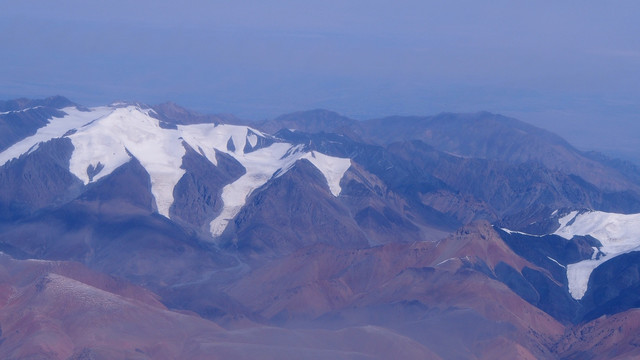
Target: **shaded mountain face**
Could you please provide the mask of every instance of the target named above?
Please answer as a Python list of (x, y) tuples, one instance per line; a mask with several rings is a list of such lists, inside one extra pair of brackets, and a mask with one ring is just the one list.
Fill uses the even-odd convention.
[[(618, 322), (633, 319), (638, 287), (636, 212), (640, 212), (640, 197), (633, 167), (576, 150), (559, 137), (515, 120), (487, 113), (464, 115), (446, 114), (425, 118), (399, 117), (359, 122), (322, 109), (291, 114), (255, 124), (224, 115), (201, 115), (170, 103), (151, 107), (131, 102), (86, 109), (59, 97), (39, 101), (20, 100), (1, 103), (0, 126), (13, 129), (0, 150), (0, 291), (0, 351), (5, 357), (82, 358), (293, 358), (384, 359), (399, 356), (409, 359), (577, 358), (586, 354), (595, 358), (611, 354), (609, 345), (591, 348), (588, 342)], [(77, 303), (86, 315), (70, 314), (64, 306)], [(83, 334), (98, 333), (107, 341), (88, 337)], [(597, 317), (617, 316), (611, 324)], [(183, 335), (168, 333), (169, 324)], [(50, 341), (38, 342), (44, 333)]]
[(21, 99), (6, 101), (0, 101), (0, 151), (6, 150), (9, 146), (26, 137), (35, 134), (37, 130), (47, 125), (50, 119), (54, 117), (60, 117), (64, 114), (60, 109), (68, 107), (73, 107), (77, 105), (64, 97), (56, 96), (40, 100)]
[(348, 208), (335, 201), (328, 186), (323, 184), (321, 172), (308, 161), (303, 159), (285, 174), (273, 180), (257, 193), (248, 199), (248, 204), (238, 214), (233, 223), (225, 230), (223, 246), (235, 248), (239, 251), (261, 254), (266, 253), (288, 253), (300, 248), (319, 243), (327, 243), (338, 247), (357, 248), (366, 247), (368, 242), (355, 220), (350, 216)]
[(74, 146), (66, 139), (58, 139), (43, 144), (29, 156), (23, 157), (5, 165), (0, 171), (0, 218), (8, 220), (15, 219), (28, 215), (41, 208), (66, 202), (79, 193), (82, 183), (68, 171), (69, 158)]
[(233, 182), (246, 173), (245, 168), (232, 157), (223, 153), (215, 153), (217, 165), (214, 165), (193, 149), (188, 147), (181, 166), (186, 172), (176, 185), (173, 192), (174, 200), (170, 210), (171, 218), (178, 222), (198, 228), (206, 235), (209, 231), (209, 224), (221, 211), (224, 205), (221, 200), (221, 196), (224, 186)]

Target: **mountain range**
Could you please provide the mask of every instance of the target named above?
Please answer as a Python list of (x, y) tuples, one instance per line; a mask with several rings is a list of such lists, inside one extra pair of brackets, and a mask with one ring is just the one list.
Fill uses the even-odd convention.
[(298, 112), (263, 121), (242, 120), (231, 115), (202, 115), (170, 103), (153, 106), (124, 102), (88, 108), (58, 96), (45, 99), (0, 101), (0, 352), (4, 358), (89, 359), (171, 359), (175, 358), (230, 359), (626, 359), (640, 356), (637, 339), (640, 299), (640, 169), (633, 164), (575, 148), (559, 136), (517, 120), (488, 112), (461, 114), (446, 113), (427, 117), (392, 117), (358, 121), (324, 109)]

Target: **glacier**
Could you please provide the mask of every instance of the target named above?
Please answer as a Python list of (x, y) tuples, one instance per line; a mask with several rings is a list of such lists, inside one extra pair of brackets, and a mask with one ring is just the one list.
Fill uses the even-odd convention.
[(599, 240), (603, 246), (599, 249), (603, 255), (597, 259), (584, 260), (567, 266), (567, 273), (569, 292), (575, 300), (581, 300), (588, 288), (588, 284), (591, 273), (601, 264), (619, 255), (634, 251), (640, 251), (640, 214), (622, 214), (597, 211), (591, 211), (583, 212), (573, 211), (559, 219), (560, 227), (553, 233), (566, 239), (570, 239), (577, 235), (582, 236), (589, 235)]

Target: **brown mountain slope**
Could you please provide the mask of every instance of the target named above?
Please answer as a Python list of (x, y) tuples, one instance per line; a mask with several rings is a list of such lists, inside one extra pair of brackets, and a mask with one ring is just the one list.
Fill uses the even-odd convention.
[(591, 360), (608, 359), (616, 360), (640, 358), (640, 309), (634, 309), (611, 316), (605, 316), (573, 328), (568, 329), (566, 334), (556, 348), (557, 353), (564, 359), (587, 359)]
[(14, 260), (2, 253), (0, 260), (0, 357), (4, 359), (251, 359), (387, 359), (396, 355), (406, 359), (440, 359), (435, 354), (413, 340), (387, 329), (375, 326), (353, 327), (336, 331), (322, 330), (304, 330), (296, 331), (245, 323), (245, 327), (230, 331), (221, 328), (214, 323), (190, 314), (171, 311), (158, 302), (154, 295), (145, 290), (91, 271), (78, 263), (25, 260)]
[[(488, 275), (497, 263), (505, 263), (517, 269), (534, 266), (514, 254), (502, 241), (487, 223), (477, 223), (463, 229), (454, 235), (440, 242), (419, 242), (411, 244), (391, 244), (374, 248), (355, 250), (337, 249), (323, 244), (305, 249), (255, 270), (227, 290), (231, 296), (269, 321), (285, 326), (321, 326), (338, 327), (371, 324), (387, 327), (427, 346), (444, 358), (465, 358), (484, 359), (494, 358), (498, 347), (513, 354), (523, 353), (530, 358), (551, 358), (549, 348), (564, 331), (564, 327), (550, 316), (522, 299), (502, 283)], [(445, 337), (442, 328), (447, 328)]]

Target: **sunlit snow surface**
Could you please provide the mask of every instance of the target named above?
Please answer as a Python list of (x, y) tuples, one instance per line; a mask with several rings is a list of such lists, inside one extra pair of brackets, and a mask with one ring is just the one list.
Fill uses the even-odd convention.
[(4, 165), (9, 161), (22, 155), (41, 142), (45, 142), (55, 138), (61, 137), (70, 130), (78, 128), (94, 120), (111, 113), (113, 109), (109, 107), (100, 107), (94, 108), (90, 111), (81, 111), (74, 107), (69, 107), (61, 110), (68, 115), (61, 118), (53, 117), (47, 125), (37, 130), (36, 134), (28, 137), (20, 141), (8, 148), (0, 154), (0, 166)]
[(268, 147), (246, 154), (236, 154), (235, 158), (245, 167), (246, 173), (236, 181), (223, 188), (222, 198), (224, 207), (220, 215), (210, 223), (210, 231), (214, 237), (221, 235), (230, 220), (234, 218), (244, 205), (251, 192), (263, 185), (277, 172), (279, 176), (285, 173), (297, 160), (307, 159), (323, 173), (334, 196), (338, 196), (341, 191), (339, 183), (342, 177), (351, 164), (349, 159), (335, 158), (316, 152), (302, 152), (300, 147), (293, 147), (289, 144), (283, 143), (276, 143)]
[(569, 290), (574, 299), (581, 299), (586, 292), (590, 275), (597, 266), (619, 255), (633, 251), (640, 251), (640, 214), (621, 214), (592, 211), (580, 214), (575, 211), (559, 219), (560, 227), (554, 234), (570, 239), (577, 235), (589, 235), (599, 240), (602, 245), (601, 252), (605, 255), (596, 260), (584, 260), (567, 266), (567, 273)]
[[(221, 235), (228, 223), (242, 208), (250, 194), (274, 176), (280, 176), (290, 169), (297, 160), (306, 159), (322, 172), (333, 195), (338, 196), (341, 191), (339, 183), (347, 169), (351, 166), (350, 160), (332, 157), (316, 152), (303, 151), (302, 147), (276, 141), (268, 147), (258, 149), (249, 153), (244, 152), (245, 146), (255, 147), (259, 137), (266, 137), (260, 132), (245, 126), (205, 124), (181, 125), (174, 129), (162, 128), (158, 120), (149, 115), (149, 111), (135, 106), (117, 108), (107, 107), (92, 108), (90, 112), (69, 108), (62, 109), (67, 115), (62, 118), (52, 118), (48, 125), (38, 130), (36, 134), (15, 144), (0, 154), (0, 166), (37, 147), (39, 143), (63, 136), (71, 130), (78, 130), (68, 136), (75, 148), (70, 160), (70, 171), (86, 184), (99, 180), (135, 157), (150, 175), (152, 193), (155, 198), (158, 212), (169, 218), (169, 210), (174, 201), (173, 190), (185, 172), (181, 167), (186, 150), (183, 142), (217, 165), (216, 152), (227, 153), (244, 166), (247, 172), (234, 182), (225, 186), (222, 193), (223, 211), (209, 224), (213, 237)], [(234, 151), (228, 150), (227, 143), (233, 142)]]
[(101, 165), (105, 167), (91, 180), (98, 180), (129, 161), (132, 154), (147, 171), (151, 180), (151, 189), (156, 201), (158, 212), (165, 216), (169, 217), (169, 209), (173, 201), (173, 189), (184, 173), (184, 170), (180, 168), (185, 151), (178, 131), (171, 129), (162, 129), (157, 119), (151, 117), (144, 112), (133, 107), (115, 109), (112, 113), (79, 129), (76, 133), (69, 136), (75, 148), (70, 161), (70, 171), (86, 184), (90, 182), (87, 169), (91, 166), (95, 168)]

